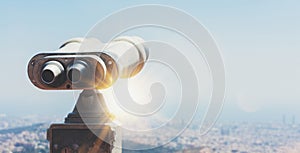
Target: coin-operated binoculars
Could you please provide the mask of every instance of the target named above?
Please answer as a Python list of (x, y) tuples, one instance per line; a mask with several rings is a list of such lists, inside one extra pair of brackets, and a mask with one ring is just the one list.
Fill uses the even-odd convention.
[(104, 44), (95, 39), (72, 39), (63, 44), (58, 51), (50, 53), (42, 53), (38, 54), (31, 59), (28, 65), (28, 75), (32, 83), (38, 88), (48, 90), (83, 90), (78, 99), (73, 112), (69, 113), (63, 124), (52, 124), (47, 132), (47, 138), (50, 143), (50, 153), (73, 153), (71, 152), (81, 153), (122, 152), (121, 148), (113, 146), (121, 146), (121, 136), (116, 125), (112, 124), (112, 118), (108, 110), (103, 97), (99, 90), (110, 87), (119, 78), (128, 78), (133, 76), (140, 72), (148, 58), (148, 53), (143, 44), (143, 40), (138, 37), (119, 37), (106, 44)]

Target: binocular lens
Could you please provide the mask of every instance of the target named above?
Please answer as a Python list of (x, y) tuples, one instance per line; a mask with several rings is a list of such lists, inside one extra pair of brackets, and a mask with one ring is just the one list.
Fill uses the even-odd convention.
[(42, 78), (45, 83), (50, 83), (54, 81), (55, 79), (55, 73), (54, 75), (53, 71), (49, 70), (44, 70), (42, 73)]
[(49, 85), (51, 85), (55, 84), (56, 81), (60, 75), (64, 72), (64, 68), (59, 62), (55, 61), (50, 61), (44, 64), (44, 68), (42, 69), (41, 78), (43, 82)]

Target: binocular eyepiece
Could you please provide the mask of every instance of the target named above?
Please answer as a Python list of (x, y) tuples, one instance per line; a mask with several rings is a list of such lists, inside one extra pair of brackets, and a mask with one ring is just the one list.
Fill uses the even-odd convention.
[[(88, 48), (92, 50), (99, 50), (99, 51), (88, 52), (84, 51), (78, 52), (79, 48), (83, 41), (72, 41), (72, 40), (64, 44), (62, 48), (57, 52), (53, 53), (44, 53), (38, 54), (31, 59), (28, 65), (28, 74), (31, 81), (34, 85), (41, 89), (56, 90), (81, 89), (103, 89), (112, 85), (119, 77), (124, 78), (132, 77), (141, 70), (148, 57), (148, 53), (142, 43), (143, 39), (136, 37), (120, 37), (107, 44), (103, 44), (99, 41), (96, 42), (99, 44), (91, 43), (89, 44)], [(99, 45), (106, 46), (102, 49), (102, 53), (99, 49)], [(62, 52), (66, 50), (68, 52)], [(90, 40), (83, 40), (88, 41)]]
[(56, 86), (60, 84), (64, 78), (63, 76), (65, 73), (67, 77), (65, 77), (73, 83), (77, 83), (84, 80), (85, 79), (87, 79), (89, 72), (88, 64), (86, 62), (82, 61), (79, 60), (75, 62), (70, 64), (66, 70), (65, 69), (63, 65), (60, 62), (56, 61), (52, 60), (54, 61), (49, 61), (45, 63), (41, 72), (41, 79), (43, 82), (44, 83), (48, 85)]
[(59, 79), (62, 75), (63, 72), (64, 74), (64, 68), (59, 62), (55, 61), (50, 61), (44, 64), (44, 68), (42, 69), (41, 76), (42, 81), (46, 84), (55, 84), (58, 79), (59, 81)]
[(81, 81), (82, 80), (86, 79), (88, 74), (89, 74), (88, 64), (83, 61), (77, 61), (75, 62), (71, 65), (68, 67), (67, 71), (67, 75), (68, 79), (74, 83), (77, 83)]

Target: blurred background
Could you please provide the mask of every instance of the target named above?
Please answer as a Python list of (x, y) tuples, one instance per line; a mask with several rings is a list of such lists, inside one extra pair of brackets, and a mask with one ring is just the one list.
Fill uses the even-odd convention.
[[(242, 139), (254, 133), (278, 133), (286, 142), (271, 143), (275, 136), (267, 140), (260, 138), (254, 138), (252, 145), (263, 144), (260, 148), (264, 148), (267, 153), (266, 148), (281, 148), (275, 151), (285, 148), (291, 148), (295, 150), (296, 146), (300, 142), (298, 138), (300, 131), (298, 124), (300, 116), (300, 78), (300, 59), (300, 28), (300, 2), (295, 0), (277, 1), (242, 0), (240, 1), (199, 1), (195, 3), (180, 1), (89, 1), (85, 2), (79, 1), (52, 2), (38, 1), (2, 1), (0, 7), (0, 32), (2, 36), (0, 40), (1, 59), (0, 94), (0, 128), (6, 130), (22, 126), (30, 126), (36, 123), (49, 123), (55, 121), (61, 121), (72, 110), (75, 100), (72, 91), (42, 91), (31, 84), (27, 76), (27, 64), (31, 57), (38, 52), (56, 50), (65, 40), (75, 37), (82, 37), (100, 20), (114, 12), (127, 7), (150, 3), (167, 5), (178, 8), (195, 17), (209, 30), (219, 47), (224, 60), (226, 75), (226, 96), (223, 109), (217, 124), (210, 134), (215, 135), (214, 130), (221, 136), (235, 135), (237, 139)], [(198, 146), (205, 151), (205, 147), (200, 146), (205, 139), (207, 151), (219, 151), (213, 149), (216, 144), (209, 144), (211, 136), (196, 142), (202, 142)], [(236, 145), (225, 145), (232, 151), (243, 143), (241, 142)], [(183, 145), (174, 151), (183, 150), (188, 147)], [(0, 141), (4, 142), (10, 138), (2, 136)], [(285, 132), (287, 128), (292, 131), (280, 135), (280, 131)], [(181, 141), (174, 143), (178, 147)], [(12, 148), (17, 148), (14, 143)], [(183, 138), (182, 141), (190, 141)], [(39, 135), (43, 138), (43, 134)]]

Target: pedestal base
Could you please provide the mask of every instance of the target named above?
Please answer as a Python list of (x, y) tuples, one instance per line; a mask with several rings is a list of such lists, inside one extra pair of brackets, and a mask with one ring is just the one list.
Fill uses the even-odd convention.
[(65, 123), (67, 124), (52, 124), (47, 132), (47, 138), (50, 143), (50, 153), (112, 153), (121, 152), (120, 148), (113, 146), (122, 146), (118, 143), (121, 141), (118, 135), (118, 131), (116, 128), (109, 125), (91, 124), (87, 126), (87, 125), (79, 123), (80, 124), (69, 123), (71, 124)]

